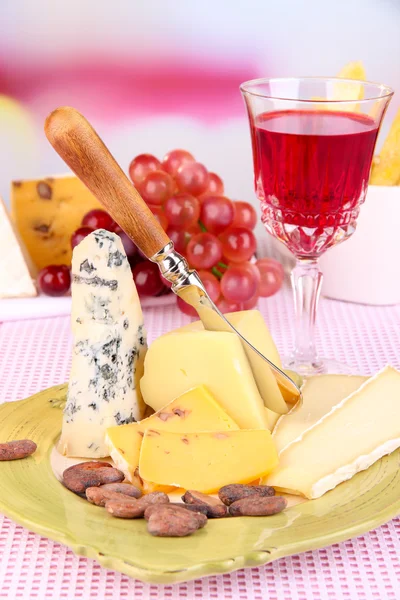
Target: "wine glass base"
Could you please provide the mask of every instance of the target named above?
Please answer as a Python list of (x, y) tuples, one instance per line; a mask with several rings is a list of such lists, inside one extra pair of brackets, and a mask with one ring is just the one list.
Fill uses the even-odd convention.
[(352, 371), (348, 365), (332, 359), (320, 358), (319, 357), (311, 363), (302, 361), (293, 356), (291, 356), (283, 359), (284, 368), (292, 370), (298, 373), (305, 378), (316, 375), (325, 374), (352, 374)]

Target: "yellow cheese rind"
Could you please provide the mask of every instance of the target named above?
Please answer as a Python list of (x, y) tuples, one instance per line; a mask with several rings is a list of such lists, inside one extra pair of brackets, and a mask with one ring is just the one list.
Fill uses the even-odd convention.
[(141, 477), (162, 485), (172, 485), (180, 488), (200, 491), (206, 493), (214, 493), (223, 486), (232, 483), (248, 483), (266, 474), (277, 465), (278, 459), (270, 432), (265, 430), (245, 430), (218, 432), (207, 432), (180, 434), (150, 429), (146, 432), (143, 441), (140, 455), (139, 470)]
[(240, 427), (246, 429), (263, 429), (268, 427), (263, 401), (259, 393), (248, 362), (240, 341), (234, 333), (202, 331), (188, 332), (169, 334), (157, 338), (150, 347), (145, 358), (145, 372), (140, 384), (144, 400), (156, 411), (191, 388), (200, 385), (205, 385), (217, 402)]
[(302, 392), (303, 400), (301, 405), (297, 405), (286, 415), (280, 417), (273, 431), (273, 439), (279, 453), (283, 451), (287, 446), (303, 434), (305, 431), (316, 423), (336, 405), (349, 395), (357, 390), (368, 378), (363, 376), (357, 376), (329, 374), (327, 375), (319, 375), (311, 377), (306, 381), (302, 388)]
[(11, 214), (17, 229), (35, 266), (40, 269), (51, 264), (70, 264), (72, 256), (71, 241), (71, 236), (74, 231), (81, 226), (82, 219), (86, 213), (95, 208), (101, 208), (100, 204), (82, 182), (76, 176), (68, 176), (50, 177), (31, 180), (13, 181), (11, 187)]
[(108, 428), (106, 434), (106, 443), (111, 457), (118, 468), (123, 471), (127, 479), (142, 486), (137, 471), (139, 463), (140, 448), (142, 443), (144, 433), (150, 428), (175, 432), (212, 431), (239, 430), (238, 426), (228, 414), (222, 409), (204, 386), (199, 386), (188, 391), (151, 416), (138, 422)]
[(400, 372), (391, 367), (387, 367), (375, 376), (369, 379), (356, 391), (339, 403), (327, 414), (282, 451), (279, 457), (279, 466), (270, 473), (264, 482), (281, 490), (311, 498), (317, 498), (344, 481), (349, 479), (359, 472), (366, 469), (379, 459), (400, 447)]

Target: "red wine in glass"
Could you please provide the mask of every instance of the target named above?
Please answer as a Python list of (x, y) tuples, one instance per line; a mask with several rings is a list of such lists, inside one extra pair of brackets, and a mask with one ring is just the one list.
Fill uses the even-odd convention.
[(346, 367), (318, 358), (315, 342), (315, 320), (322, 279), (317, 260), (320, 255), (332, 246), (347, 239), (354, 233), (360, 208), (365, 199), (374, 149), (380, 125), (393, 92), (388, 86), (368, 82), (321, 77), (259, 79), (243, 83), (241, 87), (249, 118), (254, 160), (255, 189), (261, 205), (262, 219), (267, 231), (284, 243), (295, 256), (297, 264), (291, 273), (295, 304), (295, 349), (286, 366), (306, 376), (324, 372), (347, 372)]
[(318, 256), (329, 247), (353, 233), (360, 205), (365, 200), (373, 152), (379, 128), (372, 118), (363, 114), (327, 111), (305, 111), (283, 111), (264, 113), (257, 117), (252, 128), (253, 148), (255, 167), (255, 185), (261, 204), (263, 221), (269, 230), (286, 244), (291, 251), (298, 256), (313, 258)]

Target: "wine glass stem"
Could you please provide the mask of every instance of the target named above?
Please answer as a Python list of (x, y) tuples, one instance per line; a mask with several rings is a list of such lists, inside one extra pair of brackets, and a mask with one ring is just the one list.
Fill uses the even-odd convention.
[(297, 259), (296, 265), (293, 270), (291, 276), (292, 285), (294, 293), (295, 313), (295, 336), (294, 367), (302, 371), (317, 367), (319, 363), (315, 343), (315, 325), (317, 308), (323, 276), (319, 268), (317, 259)]

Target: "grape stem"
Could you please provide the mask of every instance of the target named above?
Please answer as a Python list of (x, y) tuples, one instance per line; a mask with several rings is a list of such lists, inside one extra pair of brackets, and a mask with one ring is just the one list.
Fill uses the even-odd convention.
[(218, 267), (225, 269), (228, 269), (228, 265), (222, 262), (219, 262), (217, 263)]
[(198, 220), (198, 224), (202, 232), (207, 232), (207, 229), (204, 224), (203, 224), (201, 220)]
[[(216, 268), (218, 267), (213, 267), (211, 270), (211, 271), (220, 281), (221, 277), (222, 279), (223, 273)], [(218, 264), (220, 264), (219, 262)]]

